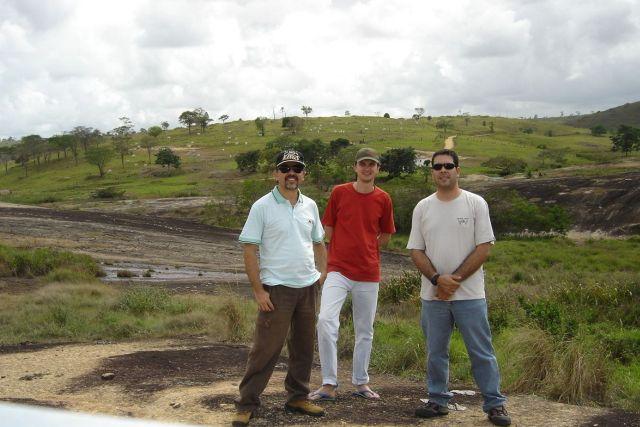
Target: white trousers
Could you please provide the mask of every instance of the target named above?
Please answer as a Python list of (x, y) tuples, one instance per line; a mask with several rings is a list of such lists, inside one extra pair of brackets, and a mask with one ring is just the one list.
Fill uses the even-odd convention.
[(339, 318), (340, 312), (348, 293), (352, 294), (353, 320), (355, 332), (355, 343), (353, 355), (352, 382), (355, 386), (369, 383), (368, 369), (373, 339), (373, 326), (377, 305), (377, 299), (379, 286), (378, 282), (361, 282), (350, 280), (338, 272), (329, 272), (322, 288), (321, 304), (317, 324), (319, 354), (320, 358), (322, 375), (322, 384), (337, 385), (337, 345), (340, 323)]

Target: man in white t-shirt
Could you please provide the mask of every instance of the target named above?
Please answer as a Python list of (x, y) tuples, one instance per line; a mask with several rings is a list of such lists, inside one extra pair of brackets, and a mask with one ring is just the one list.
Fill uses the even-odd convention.
[(500, 393), (500, 375), (491, 339), (484, 288), (484, 277), (482, 265), (488, 257), (491, 246), (495, 239), (491, 225), (487, 203), (482, 197), (459, 188), (458, 179), (460, 172), (458, 155), (452, 150), (444, 149), (434, 153), (432, 160), (432, 175), (438, 191), (417, 203), (413, 213), (411, 233), (407, 247), (410, 251), (412, 260), (422, 274), (421, 296), (422, 302), (421, 324), (427, 341), (428, 356), (427, 375), (428, 403), (415, 410), (416, 417), (429, 418), (448, 414), (448, 402), (454, 395), (448, 391), (449, 357), (450, 338), (455, 324), (463, 337), (471, 363), (474, 378), (484, 398), (483, 409), (492, 423), (501, 426), (511, 425), (511, 420), (505, 408), (506, 397)]

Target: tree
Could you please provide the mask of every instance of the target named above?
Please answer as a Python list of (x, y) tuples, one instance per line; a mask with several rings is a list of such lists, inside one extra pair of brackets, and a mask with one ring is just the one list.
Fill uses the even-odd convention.
[(254, 121), (256, 127), (258, 131), (260, 136), (265, 136), (265, 129), (266, 123), (268, 119), (265, 117), (257, 117)]
[(223, 125), (225, 122), (225, 121), (229, 119), (229, 116), (226, 114), (221, 115), (218, 119), (218, 120), (222, 121)]
[(620, 125), (616, 134), (610, 137), (612, 144), (612, 151), (622, 151), (626, 157), (631, 150), (640, 150), (640, 129), (625, 125)]
[(198, 108), (193, 111), (195, 118), (195, 123), (199, 125), (200, 127), (202, 132), (204, 133), (209, 122), (214, 121), (209, 116), (208, 112), (207, 112), (201, 108)]
[(134, 125), (128, 117), (120, 117), (119, 120), (121, 121), (122, 125), (113, 129), (110, 134), (111, 136), (115, 151), (120, 155), (123, 169), (124, 167), (124, 157), (131, 153), (131, 142)]
[(443, 130), (444, 139), (445, 137), (446, 139), (447, 129), (453, 127), (453, 123), (451, 119), (442, 118), (444, 119), (439, 119), (436, 123), (435, 127), (439, 129)]
[(388, 113), (384, 113), (383, 117), (386, 118), (390, 118), (390, 114)]
[(399, 148), (391, 149), (383, 153), (380, 158), (381, 162), (381, 170), (387, 171), (391, 178), (397, 177), (404, 173), (411, 174), (415, 172), (416, 166), (416, 153), (414, 147), (409, 147), (405, 148)]
[(195, 115), (193, 111), (185, 111), (180, 114), (178, 121), (184, 125), (188, 128), (188, 132), (190, 135), (191, 131), (190, 130), (192, 125), (196, 123), (196, 119)]
[(301, 109), (305, 116), (306, 118), (312, 112), (312, 108), (309, 106), (302, 106)]
[(167, 147), (162, 147), (156, 155), (156, 159), (155, 163), (163, 165), (163, 168), (166, 164), (169, 170), (172, 164), (175, 168), (179, 168), (181, 163), (180, 161), (180, 157), (175, 154), (171, 149)]
[(351, 114), (349, 110), (346, 110), (344, 114), (346, 116), (344, 117), (348, 117), (352, 115)]
[(594, 126), (590, 129), (593, 136), (598, 136), (596, 137), (602, 136), (606, 134), (607, 130), (603, 125), (599, 124), (595, 126)]
[(237, 168), (241, 171), (246, 172), (256, 172), (260, 158), (260, 150), (253, 150), (243, 153), (239, 153), (235, 156), (235, 160), (237, 164)]
[(162, 129), (163, 131), (167, 131), (170, 125), (167, 121), (163, 121), (161, 124)]
[(296, 134), (303, 129), (304, 121), (301, 117), (293, 116), (291, 117), (283, 117), (282, 122), (282, 127), (283, 127), (291, 131), (292, 134)]
[(331, 156), (336, 156), (342, 149), (347, 147), (351, 144), (349, 140), (344, 138), (338, 138), (329, 142)]
[(151, 149), (157, 145), (157, 137), (155, 137), (149, 134), (146, 135), (144, 135), (141, 139), (141, 145), (147, 150), (148, 154), (148, 161), (151, 162), (150, 156), (151, 156)]
[(425, 109), (421, 107), (417, 107), (415, 108), (414, 109), (415, 112), (414, 116), (417, 116), (418, 120), (424, 115)]
[[(76, 137), (78, 141), (82, 146), (85, 154), (93, 138), (97, 136), (95, 132), (97, 131), (90, 127), (80, 126), (76, 126), (70, 133)], [(77, 151), (74, 157), (78, 158), (77, 157)]]
[(4, 163), (5, 169), (5, 174), (8, 174), (8, 162), (14, 159), (14, 146), (0, 146), (0, 162)]
[(55, 135), (49, 138), (49, 142), (51, 146), (55, 148), (58, 152), (58, 159), (59, 157), (59, 150), (63, 151), (64, 157), (66, 160), (67, 156), (67, 150), (69, 150), (76, 146), (76, 156), (77, 154), (77, 147), (76, 136), (69, 134), (65, 134), (61, 135)]
[(115, 153), (110, 148), (106, 147), (91, 147), (85, 154), (85, 158), (89, 164), (94, 165), (98, 167), (101, 179), (104, 176), (106, 164), (113, 158)]

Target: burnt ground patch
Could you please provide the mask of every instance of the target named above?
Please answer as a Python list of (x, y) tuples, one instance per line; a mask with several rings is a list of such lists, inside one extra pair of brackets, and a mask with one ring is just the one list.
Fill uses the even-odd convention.
[(72, 344), (71, 342), (45, 343), (35, 343), (28, 341), (17, 344), (7, 345), (0, 345), (0, 354), (4, 354), (24, 352), (34, 352), (56, 347), (61, 346)]
[[(257, 410), (250, 424), (260, 426), (283, 425), (308, 425), (325, 424), (335, 425), (356, 423), (362, 425), (416, 425), (420, 420), (414, 416), (415, 408), (421, 405), (420, 398), (425, 396), (424, 386), (415, 385), (411, 386), (376, 387), (376, 391), (383, 397), (379, 400), (368, 400), (352, 396), (351, 391), (339, 393), (336, 402), (322, 402), (318, 403), (326, 410), (326, 415), (322, 417), (313, 417), (297, 414), (287, 414), (284, 410), (284, 404), (286, 400), (286, 392), (261, 395), (262, 406)], [(234, 412), (234, 404), (235, 395), (217, 395), (203, 398), (200, 403), (210, 410)], [(478, 393), (474, 396), (462, 396), (456, 395), (452, 402), (465, 406), (474, 404), (474, 408), (468, 408), (467, 411), (475, 411), (482, 403), (482, 397)], [(456, 411), (451, 411), (449, 418), (455, 418)]]
[[(116, 384), (122, 386), (126, 392), (143, 397), (174, 386), (199, 386), (240, 377), (244, 371), (249, 348), (243, 345), (214, 344), (202, 347), (189, 349), (173, 349), (161, 351), (143, 351), (110, 357), (103, 360), (101, 365), (93, 371), (80, 377), (75, 378), (67, 388), (62, 391), (66, 393), (72, 393), (89, 388), (98, 387), (105, 384)], [(106, 381), (100, 377), (105, 373), (115, 373), (114, 379)]]
[(0, 401), (5, 402), (35, 406), (54, 408), (66, 408), (66, 403), (62, 401), (52, 401), (38, 400), (30, 398), (0, 398)]
[(614, 409), (605, 414), (594, 417), (585, 422), (581, 427), (590, 427), (594, 426), (603, 427), (640, 427), (640, 413), (637, 413)]

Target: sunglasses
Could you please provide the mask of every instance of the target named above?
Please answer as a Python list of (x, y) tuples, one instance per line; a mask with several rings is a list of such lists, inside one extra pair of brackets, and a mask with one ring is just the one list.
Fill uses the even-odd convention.
[(443, 167), (447, 170), (451, 170), (455, 168), (456, 167), (454, 163), (437, 163), (432, 165), (432, 169), (433, 169), (437, 171), (441, 170)]
[(300, 173), (304, 170), (304, 166), (302, 165), (297, 165), (289, 166), (285, 165), (281, 165), (276, 168), (282, 173), (287, 173), (292, 170), (293, 170), (294, 173)]

